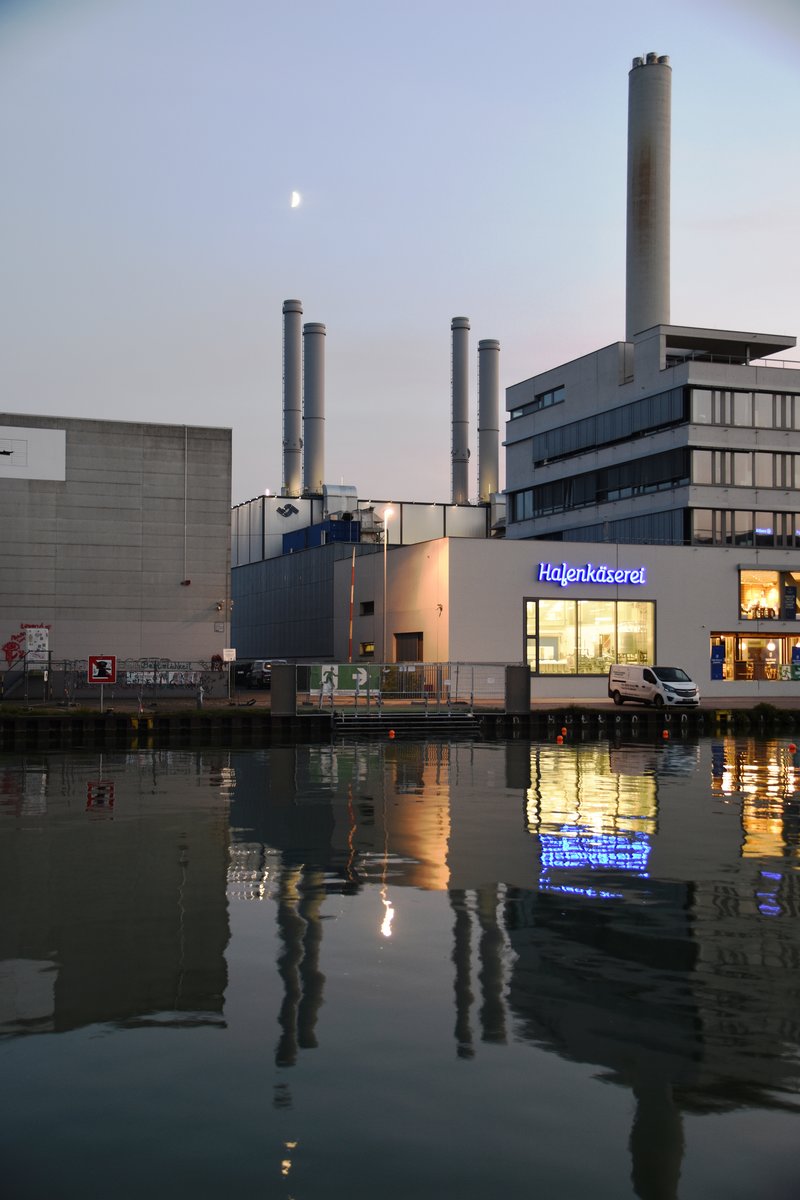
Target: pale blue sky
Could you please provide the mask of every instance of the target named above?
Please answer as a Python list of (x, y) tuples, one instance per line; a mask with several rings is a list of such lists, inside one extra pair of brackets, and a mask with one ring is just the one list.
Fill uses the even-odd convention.
[[(479, 338), (500, 339), (502, 387), (623, 337), (627, 75), (633, 57), (655, 49), (673, 65), (672, 321), (799, 336), (800, 6), (799, 0), (560, 0), (402, 0), (306, 0), (0, 0), (0, 238), (0, 407), (8, 411), (233, 426), (235, 503), (281, 484), (282, 300), (302, 298), (305, 320), (327, 324), (327, 478), (356, 485), (362, 498), (448, 500), (450, 493), (450, 319), (470, 316), (474, 415)], [(476, 492), (477, 437), (473, 415), (471, 494)], [(289, 209), (293, 188), (305, 198), (299, 210)]]

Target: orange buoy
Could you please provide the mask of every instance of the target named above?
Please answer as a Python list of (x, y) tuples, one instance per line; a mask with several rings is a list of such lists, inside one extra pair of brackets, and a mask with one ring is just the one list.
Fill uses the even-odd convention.
[(558, 734), (556, 738), (556, 743), (560, 745), (563, 744), (564, 739), (562, 735)]
[(566, 737), (567, 733), (567, 728), (562, 726), (561, 731), (561, 735)]
[(665, 729), (662, 732), (662, 738), (666, 740), (667, 739), (669, 739), (670, 735), (669, 730)]
[(797, 745), (794, 743), (790, 743), (788, 747), (789, 751), (793, 754), (797, 752)]
[(390, 740), (395, 738), (395, 731), (392, 729), (390, 729), (388, 735)]

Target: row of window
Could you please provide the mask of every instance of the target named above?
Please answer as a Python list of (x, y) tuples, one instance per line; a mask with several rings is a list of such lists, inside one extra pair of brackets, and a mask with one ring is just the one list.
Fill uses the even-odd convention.
[(692, 543), (702, 545), (800, 548), (800, 513), (739, 510), (691, 509), (692, 527)]
[(688, 418), (688, 389), (679, 387), (570, 423), (534, 436), (532, 440), (533, 461), (535, 465), (627, 440), (633, 437), (686, 422)]
[(645, 663), (654, 661), (655, 641), (655, 604), (651, 601), (533, 599), (525, 601), (525, 629), (526, 659), (533, 673), (556, 675), (591, 675), (606, 674), (610, 666), (618, 662)]
[(692, 475), (694, 484), (790, 489), (800, 488), (800, 454), (759, 451), (717, 450), (694, 450), (692, 456)]
[(689, 482), (689, 452), (684, 446), (667, 451), (574, 476), (556, 480), (508, 495), (509, 521), (514, 522), (588, 506), (671, 489)]
[(565, 387), (562, 385), (548, 391), (537, 394), (533, 400), (511, 411), (508, 419), (513, 420), (565, 401)]
[[(689, 405), (689, 389), (675, 388), (536, 435), (531, 441), (534, 466), (686, 422), (691, 418), (692, 423), (739, 427), (800, 430), (800, 395), (791, 394), (693, 388)], [(518, 415), (543, 407), (538, 396), (532, 403), (511, 414)], [(550, 393), (543, 393), (541, 397), (554, 396), (563, 388)]]
[(691, 410), (693, 423), (771, 429), (800, 429), (800, 396), (793, 394), (693, 388)]
[[(689, 452), (683, 447), (610, 467), (558, 480), (508, 494), (508, 520), (513, 522), (668, 489), (689, 484)], [(700, 485), (793, 489), (800, 489), (800, 454), (761, 451), (693, 450), (691, 454), (691, 481)]]

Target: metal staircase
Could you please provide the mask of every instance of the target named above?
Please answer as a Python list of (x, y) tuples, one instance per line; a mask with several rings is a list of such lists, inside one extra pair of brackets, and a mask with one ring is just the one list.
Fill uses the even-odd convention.
[(361, 715), (337, 712), (332, 713), (332, 730), (336, 737), (354, 736), (361, 737), (401, 738), (447, 740), (459, 739), (478, 740), (482, 737), (480, 724), (473, 712), (466, 710), (433, 713), (419, 712), (372, 713)]

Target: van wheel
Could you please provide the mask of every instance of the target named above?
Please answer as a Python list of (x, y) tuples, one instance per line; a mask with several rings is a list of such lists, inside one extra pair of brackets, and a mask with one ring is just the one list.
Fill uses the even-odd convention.
[(619, 691), (615, 690), (612, 694), (612, 698), (616, 706), (622, 706), (624, 702), (622, 697)]
[(662, 709), (664, 706), (664, 698), (660, 695), (656, 695), (653, 701), (654, 706), (658, 709)]

